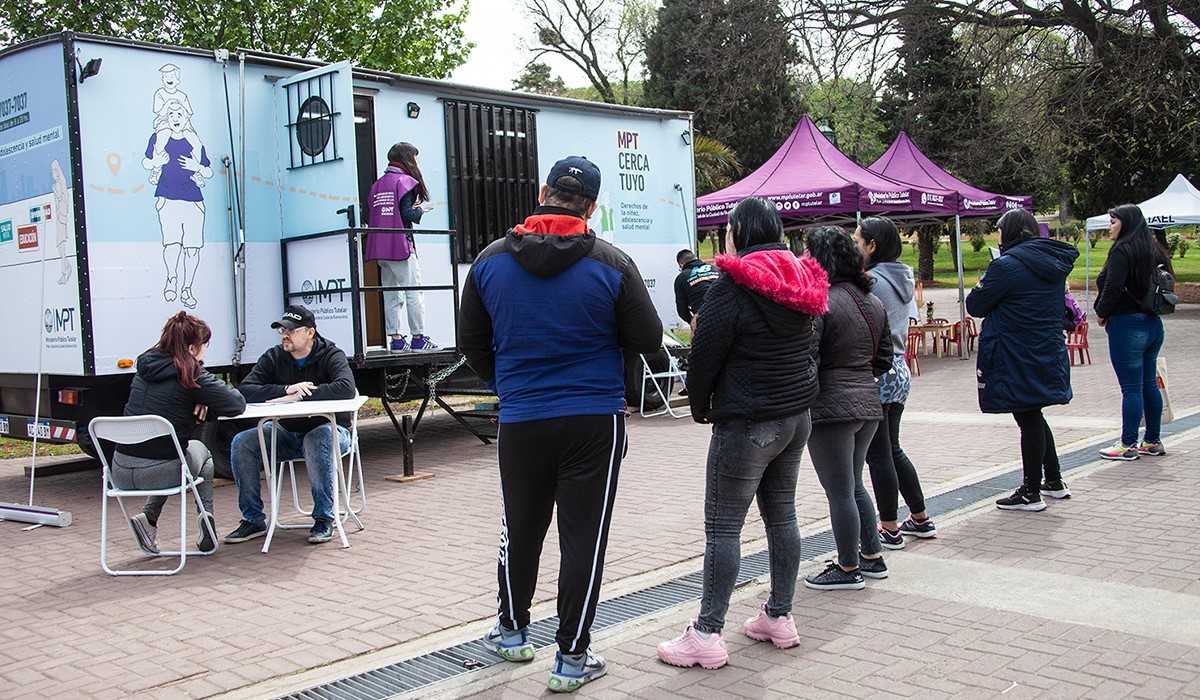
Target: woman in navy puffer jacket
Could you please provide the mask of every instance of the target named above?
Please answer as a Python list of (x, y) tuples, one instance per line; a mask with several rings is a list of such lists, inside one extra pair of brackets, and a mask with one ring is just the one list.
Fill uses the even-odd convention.
[(1040, 238), (1035, 218), (1026, 210), (1009, 210), (998, 222), (1002, 255), (990, 264), (985, 275), (966, 298), (967, 311), (976, 317), (984, 317), (976, 366), (980, 406), (984, 413), (1012, 413), (1021, 431), (1021, 448), (1025, 482), (1010, 496), (996, 501), (999, 509), (1039, 511), (1045, 508), (1041, 495), (1064, 499), (1070, 494), (1062, 479), (1053, 436), (1041, 412), (1046, 406), (1068, 404), (1072, 397), (1069, 363), (1063, 330), (1065, 281), (1079, 252), (1066, 242)]

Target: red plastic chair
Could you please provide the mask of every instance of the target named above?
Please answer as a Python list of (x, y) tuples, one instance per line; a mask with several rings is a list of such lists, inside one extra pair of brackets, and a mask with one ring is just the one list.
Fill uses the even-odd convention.
[(918, 356), (918, 345), (924, 344), (924, 335), (921, 331), (909, 330), (905, 354), (905, 360), (911, 372), (917, 376), (921, 375)]
[(1077, 355), (1078, 357), (1078, 364), (1092, 364), (1092, 360), (1090, 354), (1090, 348), (1088, 338), (1088, 324), (1086, 321), (1078, 325), (1073, 331), (1067, 331), (1067, 347), (1071, 365), (1075, 365)]
[[(954, 322), (951, 332), (945, 339), (944, 352), (949, 355), (950, 345), (953, 344), (958, 348), (962, 341), (962, 336), (961, 332), (962, 322)], [(973, 318), (968, 316), (966, 319), (966, 326), (967, 330), (966, 337), (969, 352), (974, 352), (978, 336), (977, 329)]]

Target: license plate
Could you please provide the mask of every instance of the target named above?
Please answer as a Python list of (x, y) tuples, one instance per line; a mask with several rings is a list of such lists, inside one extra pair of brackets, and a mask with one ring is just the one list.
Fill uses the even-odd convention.
[(9, 423), (9, 419), (6, 417), (0, 417), (0, 435), (6, 435), (10, 434)]
[[(51, 429), (49, 421), (38, 421), (36, 425), (36, 436), (38, 440), (51, 438)], [(35, 424), (32, 420), (27, 423), (27, 434), (29, 438), (35, 437)]]

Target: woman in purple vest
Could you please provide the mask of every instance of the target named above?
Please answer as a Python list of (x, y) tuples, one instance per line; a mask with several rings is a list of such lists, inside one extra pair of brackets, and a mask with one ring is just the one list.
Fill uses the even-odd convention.
[[(371, 228), (409, 229), (419, 223), (424, 212), (432, 210), (432, 206), (428, 204), (429, 194), (416, 160), (419, 149), (403, 141), (392, 146), (388, 153), (388, 165), (384, 173), (372, 186), (367, 203), (368, 223)], [(418, 291), (384, 292), (384, 314), (391, 352), (432, 350), (438, 347), (424, 334), (424, 313), (422, 293)], [(379, 261), (382, 287), (421, 286), (420, 266), (412, 234), (382, 233), (368, 234), (365, 250), (365, 259)], [(411, 346), (400, 331), (400, 316), (407, 303), (408, 330), (412, 335)]]

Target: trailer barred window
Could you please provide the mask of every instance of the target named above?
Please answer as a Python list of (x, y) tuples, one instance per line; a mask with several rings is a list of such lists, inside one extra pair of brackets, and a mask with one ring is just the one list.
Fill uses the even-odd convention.
[(458, 233), (457, 241), (459, 261), (469, 262), (491, 242), (501, 237), (506, 230), (529, 215), (535, 207), (539, 183), (537, 160), (536, 112), (530, 109), (482, 103), (445, 100), (449, 197), (451, 225)]
[(340, 159), (334, 120), (340, 117), (334, 97), (334, 82), (337, 77), (336, 72), (329, 72), (285, 86), (287, 98), (290, 170)]

